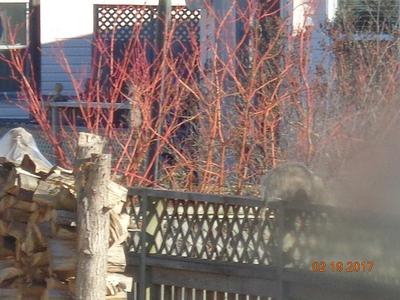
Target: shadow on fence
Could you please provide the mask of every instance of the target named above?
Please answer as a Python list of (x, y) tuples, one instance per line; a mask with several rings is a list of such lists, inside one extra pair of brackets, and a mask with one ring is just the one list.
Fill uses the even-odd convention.
[(295, 205), (291, 203), (279, 202), (273, 203), (265, 212), (258, 198), (249, 198), (136, 188), (129, 191), (134, 204), (131, 208), (132, 221), (129, 245), (129, 267), (137, 279), (136, 288), (130, 299), (342, 299), (397, 299), (400, 292), (399, 274), (400, 258), (397, 254), (400, 248), (397, 230), (400, 224), (395, 218), (382, 218), (363, 212), (354, 212), (313, 205)]

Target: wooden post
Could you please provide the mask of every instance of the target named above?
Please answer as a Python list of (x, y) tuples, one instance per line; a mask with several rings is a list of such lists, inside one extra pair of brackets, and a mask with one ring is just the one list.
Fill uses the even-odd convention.
[(162, 129), (160, 124), (155, 128), (157, 122), (160, 117), (160, 108), (162, 108), (163, 99), (165, 96), (165, 79), (167, 75), (166, 55), (168, 51), (166, 42), (166, 38), (168, 34), (169, 26), (171, 15), (171, 0), (160, 0), (158, 6), (158, 15), (156, 33), (156, 52), (162, 52), (160, 65), (156, 63), (154, 72), (159, 73), (161, 72), (160, 96), (159, 101), (153, 101), (151, 111), (151, 117), (153, 121), (153, 127), (158, 133), (156, 140), (151, 142), (147, 156), (147, 166), (150, 166), (149, 180), (156, 182), (159, 175), (159, 150), (161, 142), (159, 136), (162, 136)]
[(147, 246), (146, 248), (147, 240), (147, 234), (146, 230), (147, 226), (148, 208), (148, 196), (144, 195), (141, 199), (141, 205), (142, 219), (141, 232), (140, 255), (139, 278), (139, 300), (147, 300), (147, 295), (146, 291), (147, 287), (146, 278), (147, 274), (146, 273), (146, 266)]
[(106, 288), (107, 257), (109, 233), (109, 213), (103, 208), (107, 202), (108, 191), (107, 187), (110, 179), (111, 159), (110, 155), (103, 154), (103, 150), (105, 142), (102, 138), (96, 135), (84, 133), (79, 133), (77, 157), (75, 172), (77, 199), (78, 251), (77, 276), (76, 283), (76, 299), (81, 300), (98, 300), (105, 299)]

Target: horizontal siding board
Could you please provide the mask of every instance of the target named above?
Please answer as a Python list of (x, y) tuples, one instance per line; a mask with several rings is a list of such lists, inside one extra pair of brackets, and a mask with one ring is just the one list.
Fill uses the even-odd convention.
[(91, 45), (92, 43), (92, 38), (93, 37), (90, 36), (82, 38), (77, 38), (59, 41), (57, 41), (53, 43), (48, 43), (42, 44), (42, 49), (46, 49), (58, 47), (66, 47), (83, 48)]
[(63, 52), (71, 68), (74, 75), (78, 80), (86, 78), (90, 67), (92, 56), (91, 57), (92, 47), (90, 35), (89, 37), (68, 40), (42, 45), (41, 68), (42, 92), (47, 93), (52, 92), (54, 87), (55, 83), (59, 82), (64, 85), (64, 94), (74, 94), (73, 88), (69, 78), (62, 65), (62, 56), (59, 54)]
[[(89, 65), (91, 62), (91, 56), (66, 56), (67, 60), (70, 65), (85, 65), (85, 64)], [(59, 58), (52, 56), (42, 56), (42, 66), (45, 65), (59, 65), (63, 62)]]
[(63, 65), (63, 54), (68, 63), (76, 80), (83, 80), (88, 77), (92, 56), (92, 41), (91, 36), (85, 36), (85, 37), (59, 41), (52, 43), (42, 45), (41, 73), (42, 87), (42, 91), (44, 94), (49, 93), (53, 93), (54, 86), (57, 82), (62, 83), (64, 87), (63, 94), (68, 95), (74, 95), (75, 92), (70, 81), (70, 76), (67, 74)]
[(0, 104), (0, 119), (25, 119), (29, 118), (29, 113), (21, 108), (17, 106), (17, 104), (14, 105), (10, 104)]
[(53, 49), (46, 49), (42, 50), (42, 55), (44, 56), (48, 56), (52, 57), (62, 55), (64, 55), (68, 57), (71, 56), (90, 56), (91, 54), (91, 47), (87, 47), (83, 48), (73, 48)]
[[(57, 74), (65, 74), (65, 69), (60, 65), (44, 65), (46, 66), (42, 66), (42, 74), (48, 74), (52, 76), (56, 75)], [(71, 69), (73, 74), (76, 74), (87, 73), (90, 68), (90, 65), (86, 64), (81, 64), (83, 65), (70, 65), (70, 69)]]
[[(63, 67), (60, 65), (55, 64), (53, 65), (42, 65), (42, 72), (47, 74), (56, 73), (63, 73), (64, 71)], [(74, 74), (76, 73), (80, 73), (84, 70), (88, 70), (90, 66), (86, 64), (80, 64), (76, 65), (72, 65), (70, 66)]]
[[(77, 94), (72, 86), (71, 82), (64, 82), (60, 81), (60, 83), (62, 83), (64, 88), (62, 94), (65, 95), (70, 96), (74, 96)], [(42, 84), (42, 94), (47, 95), (53, 95), (54, 93), (54, 84), (57, 82), (48, 82)]]
[[(53, 82), (70, 81), (71, 76), (70, 76), (66, 73), (43, 73), (42, 71), (42, 82)], [(79, 80), (82, 78), (86, 78), (88, 74), (86, 73), (88, 72), (83, 72), (79, 73), (76, 73), (72, 74), (73, 78), (77, 79), (75, 80)]]

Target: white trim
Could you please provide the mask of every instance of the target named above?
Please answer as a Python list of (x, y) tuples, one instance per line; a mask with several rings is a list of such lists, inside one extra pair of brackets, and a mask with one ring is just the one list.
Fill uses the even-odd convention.
[(335, 17), (338, 7), (338, 1), (340, 0), (327, 0), (326, 12), (328, 20), (331, 21), (333, 21)]
[(29, 19), (30, 11), (30, 5), (29, 1), (10, 1), (8, 2), (0, 1), (0, 5), (3, 4), (25, 4), (25, 29), (26, 31), (25, 36), (25, 40), (26, 44), (13, 44), (15, 45), (9, 44), (0, 44), (0, 48), (1, 50), (6, 49), (18, 49), (27, 48), (30, 43), (30, 17)]
[(20, 49), (24, 49), (28, 48), (28, 45), (0, 45), (0, 50), (5, 50)]
[[(158, 5), (159, 0), (93, 0), (92, 3), (96, 5), (97, 4), (116, 5)], [(185, 5), (185, 0), (171, 0), (171, 5), (175, 6), (175, 5), (179, 6), (180, 5)]]
[(0, 4), (7, 3), (28, 3), (31, 1), (27, 0), (0, 0)]
[(374, 33), (354, 33), (352, 34), (348, 34), (350, 35), (343, 34), (339, 36), (339, 40), (344, 40), (363, 41), (392, 41), (394, 40), (394, 36), (390, 34), (378, 33), (380, 34)]

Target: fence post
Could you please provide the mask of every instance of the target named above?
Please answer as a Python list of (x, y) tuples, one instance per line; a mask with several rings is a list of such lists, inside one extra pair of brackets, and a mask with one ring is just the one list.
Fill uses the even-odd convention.
[(78, 255), (76, 289), (76, 299), (81, 300), (98, 300), (105, 299), (106, 290), (107, 254), (108, 250), (109, 228), (109, 213), (104, 208), (108, 194), (107, 188), (111, 170), (111, 156), (103, 153), (105, 142), (102, 138), (96, 135), (85, 133), (80, 133), (78, 142), (77, 159), (75, 169), (75, 174), (77, 198), (77, 217), (78, 239)]
[(51, 117), (51, 124), (52, 132), (55, 136), (57, 132), (57, 124), (58, 120), (57, 115), (57, 107), (53, 105), (53, 102), (50, 102), (49, 107), (50, 105)]
[[(156, 244), (160, 245), (163, 240), (157, 240), (156, 237), (157, 229), (160, 225), (162, 221), (160, 217), (164, 208), (161, 198), (152, 198), (154, 197), (148, 199), (148, 201), (151, 205), (151, 207), (148, 207), (148, 221), (146, 231), (146, 235), (148, 239), (148, 254), (156, 254)], [(160, 296), (160, 289), (158, 285), (152, 284), (154, 283), (150, 281), (149, 296), (151, 300), (158, 300)]]
[(142, 220), (141, 229), (140, 257), (139, 274), (139, 300), (146, 300), (146, 285), (147, 287), (146, 278), (147, 274), (146, 269), (147, 243), (147, 239), (148, 207), (148, 197), (145, 193), (140, 199), (141, 201), (140, 205), (141, 205)]
[(277, 273), (277, 295), (276, 299), (281, 300), (285, 299), (284, 297), (283, 270), (284, 266), (283, 255), (283, 240), (285, 232), (285, 217), (286, 201), (275, 201), (272, 206), (276, 211), (275, 215), (276, 219), (276, 224), (277, 228), (275, 232), (276, 232), (276, 247), (274, 255), (274, 259)]

